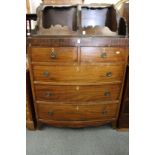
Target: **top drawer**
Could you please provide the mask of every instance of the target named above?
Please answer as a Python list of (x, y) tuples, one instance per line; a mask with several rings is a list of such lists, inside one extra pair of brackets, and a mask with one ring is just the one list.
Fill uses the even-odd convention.
[(33, 62), (75, 62), (77, 59), (77, 48), (75, 47), (58, 47), (44, 48), (38, 47), (40, 48), (34, 47), (32, 48), (31, 49), (31, 58)]
[(84, 62), (112, 62), (123, 61), (123, 62), (127, 60), (128, 56), (128, 48), (111, 47), (81, 47), (81, 61)]

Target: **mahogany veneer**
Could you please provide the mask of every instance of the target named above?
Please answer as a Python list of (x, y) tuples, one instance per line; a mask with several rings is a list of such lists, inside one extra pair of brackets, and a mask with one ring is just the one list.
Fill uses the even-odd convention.
[(60, 101), (61, 102), (66, 101), (70, 101), (79, 102), (80, 105), (80, 102), (97, 101), (95, 102), (99, 101), (101, 102), (109, 100), (118, 100), (120, 95), (121, 85), (119, 84), (114, 84), (96, 85), (76, 85), (74, 86), (68, 85), (64, 87), (63, 85), (47, 85), (49, 86), (42, 84), (44, 85), (35, 85), (36, 99), (39, 101), (51, 101), (56, 102)]
[(116, 112), (118, 108), (117, 104), (95, 104), (82, 104), (78, 105), (70, 104), (63, 104), (55, 103), (50, 104), (46, 103), (39, 103), (38, 106), (38, 115), (39, 119), (51, 120), (60, 121), (83, 121), (96, 120), (101, 121), (106, 118), (108, 119), (115, 118), (116, 116)]
[[(128, 41), (123, 46), (115, 47), (115, 44), (111, 44), (111, 47), (101, 46), (99, 47), (95, 44), (100, 44), (95, 37), (91, 48), (91, 46), (86, 47), (86, 44), (81, 40), (80, 44), (76, 45), (73, 43), (68, 42), (66, 38), (64, 38), (64, 42), (66, 42), (65, 47), (62, 46), (63, 42), (63, 38), (55, 45), (53, 42), (54, 38), (48, 37), (51, 47), (43, 44), (40, 48), (40, 41), (41, 37), (31, 37), (29, 40), (29, 60), (31, 68), (31, 80), (33, 87), (33, 94), (35, 101), (35, 107), (38, 123), (43, 123), (61, 127), (61, 126), (72, 127), (97, 126), (110, 122), (116, 124), (118, 116), (124, 81), (124, 76), (126, 71), (126, 67), (128, 55)], [(51, 52), (53, 52), (57, 55), (51, 56)], [(106, 52), (106, 56), (100, 56)], [(116, 38), (117, 42), (119, 43), (119, 38)], [(106, 38), (107, 42), (111, 38)], [(36, 45), (33, 45), (34, 41)]]
[(91, 83), (104, 82), (110, 82), (113, 80), (116, 82), (121, 82), (123, 77), (124, 68), (124, 64), (112, 64), (94, 65), (79, 65), (73, 66), (69, 65), (65, 65), (61, 66), (60, 64), (57, 66), (53, 65), (49, 66), (39, 65), (33, 65), (32, 70), (33, 68), (33, 71), (34, 81), (38, 81), (55, 82), (65, 82), (74, 83), (72, 82), (79, 83), (83, 83), (87, 82)]
[[(120, 28), (119, 22), (120, 17), (118, 17), (115, 10), (111, 5), (103, 6), (82, 5), (80, 10), (80, 6), (76, 8), (76, 5), (46, 5), (42, 4), (37, 12), (39, 18), (36, 33), (28, 37), (28, 53), (31, 77), (31, 81), (36, 117), (38, 125), (42, 123), (60, 127), (74, 127), (76, 128), (81, 127), (102, 125), (106, 123), (111, 123), (115, 128), (118, 117), (122, 95), (127, 62), (128, 60), (128, 39), (126, 35), (118, 34), (115, 36), (103, 36), (103, 34), (91, 34), (87, 33), (82, 35), (83, 31), (90, 23), (86, 23), (92, 19), (97, 19), (95, 24), (99, 23), (99, 19), (103, 18), (99, 26), (107, 26), (112, 30), (118, 31)], [(77, 12), (77, 18), (73, 20), (71, 17), (69, 22), (68, 18), (76, 10)], [(61, 14), (61, 10), (64, 14), (60, 18), (56, 18)], [(88, 15), (89, 12), (95, 16)], [(44, 27), (51, 25), (51, 27), (46, 28)], [(76, 30), (76, 33), (70, 32)]]

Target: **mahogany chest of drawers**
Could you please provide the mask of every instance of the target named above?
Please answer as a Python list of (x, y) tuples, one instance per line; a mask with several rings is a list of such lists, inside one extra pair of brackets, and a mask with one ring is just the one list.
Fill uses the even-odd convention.
[(35, 110), (37, 122), (39, 124), (43, 123), (60, 127), (75, 127), (96, 126), (111, 122), (115, 128), (118, 117), (122, 95), (124, 80), (128, 58), (128, 38), (115, 37), (111, 38), (107, 37), (53, 37), (50, 36), (46, 37), (37, 37), (29, 37), (28, 42), (28, 54), (30, 69), (31, 81), (33, 96), (35, 103)]
[(112, 123), (115, 128), (118, 117), (122, 95), (127, 62), (128, 60), (128, 42), (127, 25), (125, 19), (118, 14), (113, 5), (109, 4), (84, 4), (81, 0), (71, 1), (73, 0), (61, 1), (48, 1), (44, 0), (37, 9), (37, 25), (34, 33), (28, 37), (28, 54), (32, 89), (36, 116), (37, 124), (48, 124), (61, 127), (76, 127), (95, 126), (102, 125), (106, 123)]

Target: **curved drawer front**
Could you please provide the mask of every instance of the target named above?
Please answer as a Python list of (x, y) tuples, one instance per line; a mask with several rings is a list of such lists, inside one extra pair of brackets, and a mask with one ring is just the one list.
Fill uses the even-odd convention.
[(44, 103), (38, 103), (38, 113), (39, 119), (50, 120), (70, 121), (95, 120), (101, 120), (107, 118), (107, 119), (111, 118), (115, 118), (118, 106), (117, 104), (96, 104), (82, 105), (64, 104), (50, 104), (42, 102)]
[(81, 82), (88, 83), (107, 82), (118, 81), (122, 81), (124, 70), (124, 65), (96, 65), (88, 66), (82, 65), (84, 66), (75, 67), (77, 66), (34, 66), (33, 68), (34, 80), (36, 81), (55, 82)]
[(119, 98), (121, 86), (120, 84), (113, 84), (109, 85), (105, 84), (107, 85), (87, 86), (78, 86), (80, 85), (74, 86), (65, 86), (59, 85), (61, 86), (51, 85), (53, 86), (47, 85), (35, 85), (36, 99), (36, 100), (41, 101), (61, 102), (72, 101), (78, 101), (78, 102), (82, 101), (86, 102), (93, 101), (103, 101), (118, 100)]
[(128, 56), (128, 49), (126, 48), (109, 47), (108, 47), (82, 47), (81, 50), (81, 61), (84, 62), (88, 62), (92, 63), (97, 62), (119, 62), (123, 61), (123, 62), (127, 60)]
[(77, 48), (75, 47), (62, 47), (40, 48), (35, 47), (31, 48), (31, 54), (32, 62), (73, 62), (77, 61)]

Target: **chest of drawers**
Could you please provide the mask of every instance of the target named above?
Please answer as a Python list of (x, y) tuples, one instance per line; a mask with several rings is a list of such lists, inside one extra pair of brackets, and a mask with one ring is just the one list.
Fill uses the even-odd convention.
[(122, 95), (124, 79), (128, 57), (128, 38), (120, 38), (96, 37), (92, 38), (88, 37), (52, 37), (29, 37), (28, 44), (28, 55), (30, 68), (31, 82), (35, 107), (36, 117), (38, 124), (42, 123), (60, 127), (75, 127), (96, 126), (111, 122), (115, 126), (116, 124), (120, 107), (120, 103)]

